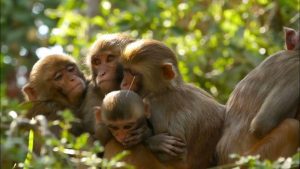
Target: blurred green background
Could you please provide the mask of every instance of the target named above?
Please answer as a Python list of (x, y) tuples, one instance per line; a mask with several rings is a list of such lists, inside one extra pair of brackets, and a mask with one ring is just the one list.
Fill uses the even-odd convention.
[(121, 32), (127, 32), (137, 38), (153, 38), (164, 42), (175, 51), (178, 57), (180, 69), (185, 80), (202, 88), (214, 95), (220, 102), (225, 103), (234, 86), (254, 67), (271, 54), (284, 48), (283, 26), (299, 29), (299, 0), (162, 0), (158, 1), (152, 0), (127, 0), (122, 1), (114, 0), (1, 0), (1, 96), (6, 97), (10, 100), (22, 100), (20, 89), (24, 84), (34, 62), (41, 56), (51, 52), (66, 52), (77, 58), (85, 72), (89, 73), (84, 63), (84, 58), (91, 44), (99, 34)]

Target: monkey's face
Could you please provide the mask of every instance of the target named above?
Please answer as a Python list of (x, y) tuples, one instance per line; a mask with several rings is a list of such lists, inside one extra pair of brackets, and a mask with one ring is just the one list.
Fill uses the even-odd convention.
[(61, 95), (66, 96), (70, 103), (72, 103), (77, 102), (84, 92), (86, 87), (85, 80), (83, 76), (80, 72), (76, 65), (72, 64), (67, 64), (63, 69), (59, 69), (53, 73), (52, 81), (54, 86)]
[(107, 122), (107, 126), (110, 131), (117, 141), (123, 144), (125, 140), (128, 136), (129, 135), (129, 131), (133, 130), (135, 128), (135, 124), (136, 124), (135, 120), (120, 120), (116, 121), (113, 121)]
[(91, 60), (92, 70), (93, 76), (93, 80), (95, 83), (101, 90), (105, 94), (111, 91), (119, 89), (119, 85), (122, 78), (122, 68), (118, 61), (119, 56), (118, 52), (109, 51), (105, 51), (98, 54), (92, 55)]
[(124, 119), (115, 121), (109, 120), (111, 121), (106, 121), (104, 122), (112, 134), (118, 142), (124, 145), (126, 144), (126, 140), (129, 136), (130, 138), (131, 132), (135, 129), (136, 129), (142, 125), (142, 124), (146, 123), (145, 118), (146, 117), (135, 117), (128, 119)]

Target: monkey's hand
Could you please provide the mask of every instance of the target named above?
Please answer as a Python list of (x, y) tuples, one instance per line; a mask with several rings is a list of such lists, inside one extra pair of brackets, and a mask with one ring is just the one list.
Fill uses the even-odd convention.
[(141, 126), (137, 128), (136, 128), (130, 132), (129, 136), (127, 137), (123, 143), (124, 146), (129, 147), (130, 147), (137, 144), (141, 142), (150, 136), (151, 136), (152, 131), (151, 130), (148, 125), (143, 125)]
[(183, 141), (183, 140), (177, 137), (172, 136), (167, 133), (161, 133), (148, 138), (145, 142), (147, 147), (152, 151), (155, 152), (162, 152), (172, 156), (178, 156), (185, 152), (186, 145)]

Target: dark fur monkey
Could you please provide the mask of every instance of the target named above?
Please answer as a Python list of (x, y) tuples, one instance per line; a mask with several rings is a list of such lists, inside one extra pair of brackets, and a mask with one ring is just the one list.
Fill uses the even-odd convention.
[[(124, 47), (128, 44), (134, 41), (134, 39), (128, 35), (121, 33), (117, 34), (109, 34), (100, 36), (94, 43), (91, 47), (86, 59), (87, 63), (91, 69), (92, 75), (91, 80), (88, 86), (87, 94), (84, 100), (80, 111), (83, 122), (84, 128), (90, 133), (104, 145), (106, 144), (111, 137), (111, 135), (105, 126), (97, 125), (97, 132), (95, 133), (95, 129), (94, 106), (100, 106), (105, 95), (106, 94), (112, 91), (120, 89), (120, 85), (123, 75), (123, 70), (121, 65), (119, 62), (119, 58)], [(144, 129), (137, 129), (135, 135), (132, 136), (128, 142), (128, 144), (132, 144), (137, 141), (139, 142), (144, 133)]]
[[(83, 97), (85, 93), (86, 85), (86, 81), (84, 76), (77, 66), (74, 58), (70, 56), (62, 54), (52, 54), (54, 55), (49, 55), (37, 61), (32, 68), (29, 78), (28, 83), (24, 86), (22, 90), (26, 98), (26, 100), (32, 104), (32, 107), (25, 116), (29, 119), (37, 115), (44, 115), (48, 121), (51, 121), (61, 119), (57, 113), (58, 111), (66, 109), (70, 109), (77, 115), (76, 109), (80, 106)], [(54, 126), (52, 130), (56, 136), (59, 134), (59, 127)], [(74, 134), (80, 134), (81, 131), (74, 131)]]
[[(224, 106), (216, 102), (214, 98), (204, 91), (191, 85), (184, 83), (178, 68), (176, 57), (172, 50), (162, 43), (155, 40), (139, 40), (128, 45), (125, 49), (121, 58), (121, 62), (124, 67), (124, 77), (120, 87), (123, 89), (130, 89), (135, 91), (147, 101), (151, 115), (150, 119), (154, 130), (154, 136), (150, 137), (146, 140), (146, 144), (163, 163), (174, 168), (182, 168), (197, 169), (210, 167), (217, 142), (220, 138), (223, 124)], [(179, 146), (183, 144), (187, 145), (183, 149)]]
[[(123, 161), (136, 167), (136, 168), (151, 169), (157, 169), (168, 168), (159, 162), (149, 149), (148, 149), (141, 143), (136, 143), (135, 145), (131, 145), (131, 147), (126, 147), (126, 137), (129, 137), (132, 131), (137, 128), (148, 125), (147, 120), (150, 116), (150, 114), (147, 108), (147, 104), (144, 104), (141, 98), (135, 93), (131, 91), (127, 90), (122, 90), (120, 91), (113, 91), (106, 95), (102, 103), (101, 107), (102, 108), (98, 107), (96, 113), (96, 121), (98, 125), (103, 124), (107, 127), (114, 137), (114, 139), (112, 139), (106, 144), (104, 152), (104, 158), (110, 159), (119, 153), (125, 150), (129, 150), (130, 154), (125, 157), (122, 161)], [(148, 137), (152, 134), (150, 130), (148, 130)]]
[(299, 31), (285, 28), (286, 40), (286, 46), (287, 50), (281, 51), (272, 55), (265, 60), (253, 70), (241, 81), (237, 84), (227, 103), (226, 110), (226, 117), (224, 133), (217, 147), (220, 164), (231, 162), (229, 158), (229, 154), (234, 153), (245, 155), (252, 155), (259, 154), (263, 158), (274, 160), (280, 157), (286, 157), (295, 154), (299, 145), (299, 93), (299, 76), (300, 68), (299, 61), (300, 57), (299, 52)]

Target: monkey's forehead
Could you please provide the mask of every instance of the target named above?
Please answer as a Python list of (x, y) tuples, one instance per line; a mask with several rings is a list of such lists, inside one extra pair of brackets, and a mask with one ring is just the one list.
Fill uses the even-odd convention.
[(55, 73), (56, 72), (66, 68), (67, 65), (75, 65), (76, 67), (76, 63), (74, 59), (70, 57), (56, 56), (54, 57), (50, 57), (44, 58), (35, 63), (31, 71), (30, 75), (30, 79), (33, 80), (38, 78), (39, 79), (51, 78), (49, 76)]
[[(35, 65), (32, 69), (31, 73), (34, 74), (38, 72), (44, 72), (46, 74), (52, 72), (58, 71), (64, 69), (66, 66), (71, 65), (77, 65), (73, 62), (67, 61), (61, 61), (57, 62), (47, 62), (37, 65)], [(42, 73), (41, 73), (39, 74), (44, 74)]]
[(98, 41), (94, 43), (92, 47), (91, 47), (89, 52), (89, 56), (97, 54), (101, 54), (103, 52), (108, 52), (106, 51), (115, 52), (120, 52), (121, 48), (121, 46), (119, 42), (115, 41)]
[(42, 69), (49, 67), (58, 67), (62, 65), (65, 65), (71, 63), (75, 64), (76, 62), (74, 58), (70, 56), (66, 55), (62, 55), (54, 54), (53, 55), (49, 55), (44, 57), (36, 62), (31, 70)]

